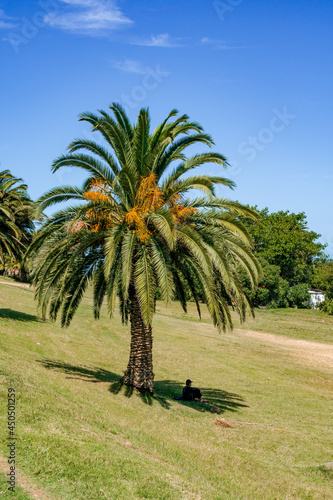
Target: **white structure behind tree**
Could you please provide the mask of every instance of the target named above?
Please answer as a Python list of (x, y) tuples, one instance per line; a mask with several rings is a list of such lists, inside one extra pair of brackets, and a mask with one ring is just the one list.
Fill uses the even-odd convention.
[(325, 300), (325, 295), (323, 291), (317, 290), (309, 290), (310, 298), (308, 303), (314, 309), (319, 307), (320, 303), (324, 302)]

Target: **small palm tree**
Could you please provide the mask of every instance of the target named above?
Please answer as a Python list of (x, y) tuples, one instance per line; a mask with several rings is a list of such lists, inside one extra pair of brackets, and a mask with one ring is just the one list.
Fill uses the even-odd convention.
[[(53, 165), (53, 172), (62, 167), (76, 167), (86, 171), (89, 175), (82, 188), (67, 186), (54, 188), (39, 199), (39, 213), (55, 203), (78, 199), (78, 204), (61, 210), (48, 219), (38, 233), (29, 250), (29, 255), (33, 256), (33, 277), (38, 305), (43, 317), (48, 313), (54, 321), (61, 309), (61, 325), (68, 326), (89, 283), (93, 282), (94, 315), (97, 319), (105, 296), (109, 314), (113, 315), (117, 296), (123, 322), (130, 320), (131, 330), (130, 359), (122, 382), (143, 392), (154, 393), (154, 381), (152, 355), (152, 323), (157, 292), (167, 304), (176, 297), (185, 311), (188, 298), (194, 299), (200, 315), (200, 301), (206, 304), (216, 326), (220, 329), (233, 326), (228, 304), (232, 304), (244, 321), (246, 309), (251, 308), (241, 286), (237, 270), (240, 266), (246, 270), (253, 285), (257, 284), (260, 268), (251, 251), (247, 230), (239, 220), (239, 216), (256, 218), (255, 212), (235, 202), (215, 196), (215, 185), (233, 187), (233, 182), (226, 178), (207, 175), (185, 176), (188, 172), (204, 164), (214, 163), (226, 168), (227, 162), (223, 155), (212, 152), (203, 153), (187, 158), (184, 150), (195, 144), (213, 145), (211, 137), (203, 132), (202, 127), (184, 115), (179, 117), (176, 109), (151, 133), (149, 111), (141, 108), (136, 125), (132, 125), (122, 107), (116, 103), (110, 107), (114, 117), (101, 110), (98, 115), (87, 113), (80, 114), (80, 120), (90, 123), (104, 138), (107, 148), (89, 140), (74, 140), (69, 146), (69, 153), (56, 159)], [(201, 190), (205, 196), (186, 198), (189, 190)]]
[(0, 262), (3, 266), (6, 260), (10, 259), (20, 263), (25, 252), (27, 244), (31, 242), (31, 232), (34, 228), (32, 216), (33, 208), (33, 203), (27, 193), (27, 185), (22, 183), (22, 179), (14, 177), (9, 170), (0, 171)]

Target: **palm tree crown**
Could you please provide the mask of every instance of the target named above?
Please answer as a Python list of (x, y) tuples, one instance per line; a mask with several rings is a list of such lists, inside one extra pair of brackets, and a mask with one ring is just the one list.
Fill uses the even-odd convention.
[(14, 177), (9, 170), (0, 171), (0, 261), (3, 266), (7, 260), (18, 261), (22, 259), (26, 246), (31, 240), (31, 232), (34, 227), (32, 217), (32, 211), (33, 203), (27, 193), (27, 185), (23, 183), (22, 179)]
[[(94, 314), (98, 319), (103, 299), (107, 298), (108, 311), (111, 317), (118, 297), (123, 321), (130, 319), (132, 336), (130, 361), (123, 381), (143, 391), (154, 392), (151, 356), (152, 337), (151, 330), (157, 290), (166, 303), (177, 297), (185, 311), (188, 299), (194, 300), (200, 315), (200, 301), (206, 304), (215, 325), (220, 329), (233, 326), (228, 305), (232, 303), (243, 321), (247, 309), (251, 309), (238, 277), (238, 268), (245, 269), (254, 287), (260, 274), (260, 266), (252, 255), (248, 232), (238, 217), (256, 217), (256, 213), (238, 203), (215, 196), (216, 185), (234, 186), (233, 182), (223, 177), (207, 175), (187, 175), (197, 167), (211, 163), (227, 167), (226, 157), (218, 153), (208, 152), (186, 157), (185, 150), (195, 144), (213, 145), (212, 138), (203, 131), (201, 126), (175, 110), (151, 133), (149, 111), (141, 108), (136, 125), (132, 125), (122, 107), (115, 103), (110, 107), (113, 117), (101, 110), (98, 115), (83, 112), (79, 119), (88, 123), (103, 136), (107, 148), (88, 140), (74, 140), (69, 146), (69, 153), (56, 159), (53, 165), (53, 172), (62, 167), (77, 167), (87, 171), (88, 177), (81, 188), (69, 186), (56, 187), (39, 199), (39, 213), (49, 206), (62, 201), (79, 200), (78, 204), (61, 210), (48, 219), (40, 230), (30, 248), (29, 254), (34, 256), (33, 274), (38, 305), (44, 318), (47, 313), (55, 320), (60, 309), (62, 326), (68, 326), (90, 281), (94, 284)], [(199, 197), (187, 197), (189, 190), (200, 190), (204, 194)]]

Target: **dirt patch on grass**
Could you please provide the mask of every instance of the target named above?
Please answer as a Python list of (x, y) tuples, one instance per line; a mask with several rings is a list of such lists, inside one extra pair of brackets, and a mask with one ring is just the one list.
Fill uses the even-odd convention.
[[(25, 476), (20, 472), (16, 468), (16, 484), (18, 485), (29, 494), (30, 494), (32, 499), (41, 500), (56, 500), (44, 491), (40, 489), (35, 485), (33, 483), (29, 477)], [(9, 470), (9, 466), (7, 460), (0, 456), (0, 471), (6, 475), (8, 474)]]
[(267, 343), (267, 345), (275, 345), (280, 347), (284, 353), (292, 357), (295, 362), (306, 366), (318, 368), (319, 367), (326, 371), (333, 372), (333, 345), (319, 343), (310, 341), (294, 339), (280, 335), (265, 333), (249, 330), (235, 330), (235, 333), (260, 340), (263, 343)]

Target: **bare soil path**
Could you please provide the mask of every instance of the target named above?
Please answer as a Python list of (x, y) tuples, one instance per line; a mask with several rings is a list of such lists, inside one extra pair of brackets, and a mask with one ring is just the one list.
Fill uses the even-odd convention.
[(2, 284), (6, 285), (19, 287), (24, 288), (30, 288), (30, 285), (28, 284), (12, 283), (11, 283), (4, 281), (0, 281), (0, 284)]
[(317, 368), (319, 367), (325, 370), (333, 373), (333, 345), (310, 341), (294, 339), (281, 335), (260, 332), (249, 330), (242, 330), (236, 329), (235, 334), (244, 335), (258, 340), (262, 343), (278, 346), (281, 348), (282, 352), (292, 357), (294, 362), (307, 366)]

